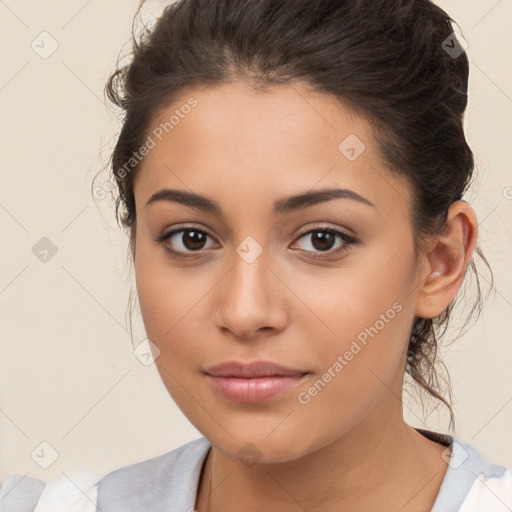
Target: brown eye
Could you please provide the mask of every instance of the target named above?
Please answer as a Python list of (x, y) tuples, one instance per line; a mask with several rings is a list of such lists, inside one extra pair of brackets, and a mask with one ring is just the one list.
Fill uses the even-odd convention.
[(322, 231), (317, 231), (310, 234), (312, 235), (311, 242), (313, 247), (318, 250), (323, 251), (330, 250), (335, 242), (336, 236), (332, 232)]
[(156, 241), (164, 245), (164, 248), (170, 253), (179, 257), (187, 257), (196, 253), (200, 253), (202, 249), (208, 248), (207, 243), (209, 238), (214, 239), (211, 235), (205, 231), (195, 228), (181, 228), (165, 233), (157, 238)]
[[(320, 253), (326, 253), (326, 257), (332, 255), (336, 255), (348, 250), (352, 245), (356, 243), (356, 240), (352, 237), (339, 230), (328, 227), (318, 227), (320, 228), (313, 229), (301, 234), (298, 239), (310, 240), (303, 245), (303, 250), (310, 253), (314, 257), (323, 257)], [(336, 246), (336, 240), (340, 240), (340, 241)]]
[(193, 250), (197, 250), (203, 248), (204, 244), (205, 246), (206, 237), (209, 236), (202, 232), (198, 231), (184, 230), (181, 236), (181, 243), (188, 249)]

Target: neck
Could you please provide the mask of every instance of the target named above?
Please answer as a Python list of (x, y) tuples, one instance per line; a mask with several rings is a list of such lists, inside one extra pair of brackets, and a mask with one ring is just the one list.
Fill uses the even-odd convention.
[[(399, 510), (403, 512), (426, 512), (431, 510), (446, 472), (447, 465), (441, 456), (444, 447), (424, 437), (403, 421), (402, 411), (383, 423), (383, 411), (376, 410), (374, 415), (321, 449), (289, 462), (256, 464), (252, 466), (245, 466), (240, 460), (230, 457), (213, 446), (205, 463), (196, 501), (196, 511), (201, 512), (219, 512), (272, 510), (276, 512), (289, 512), (303, 510), (314, 510), (318, 512), (332, 512), (342, 510), (361, 512), (369, 510)], [(389, 412), (391, 403), (385, 403), (383, 408)], [(390, 393), (393, 402), (400, 402)], [(373, 421), (380, 416), (380, 421)]]

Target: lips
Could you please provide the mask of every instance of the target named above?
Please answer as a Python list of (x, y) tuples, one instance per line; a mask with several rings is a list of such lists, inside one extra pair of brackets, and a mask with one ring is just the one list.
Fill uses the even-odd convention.
[(234, 362), (226, 362), (218, 364), (209, 368), (204, 372), (209, 375), (219, 377), (229, 377), (252, 378), (275, 376), (297, 376), (305, 374), (309, 372), (303, 370), (288, 368), (273, 362), (261, 361), (256, 361), (249, 363)]
[(222, 363), (209, 368), (204, 372), (211, 387), (215, 392), (232, 401), (250, 403), (266, 401), (294, 388), (303, 383), (310, 373), (299, 369), (288, 368), (273, 362), (257, 361), (252, 363), (228, 362)]

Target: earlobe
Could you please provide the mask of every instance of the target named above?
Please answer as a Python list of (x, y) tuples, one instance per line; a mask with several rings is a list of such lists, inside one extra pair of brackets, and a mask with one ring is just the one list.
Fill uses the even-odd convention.
[(461, 286), (477, 240), (477, 220), (474, 211), (466, 202), (458, 201), (450, 206), (447, 217), (444, 230), (436, 237), (425, 255), (427, 263), (428, 273), (420, 284), (419, 291), (417, 295), (416, 316), (423, 318), (433, 318), (441, 314), (453, 299)]

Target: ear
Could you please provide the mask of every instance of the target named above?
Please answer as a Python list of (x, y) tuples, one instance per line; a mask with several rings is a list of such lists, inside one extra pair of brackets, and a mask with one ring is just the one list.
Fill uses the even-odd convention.
[(477, 241), (478, 225), (475, 213), (471, 206), (464, 201), (456, 201), (449, 208), (444, 229), (427, 244), (424, 255), (425, 266), (417, 295), (416, 316), (423, 318), (434, 318), (443, 312), (455, 296), (462, 283), (474, 249)]

